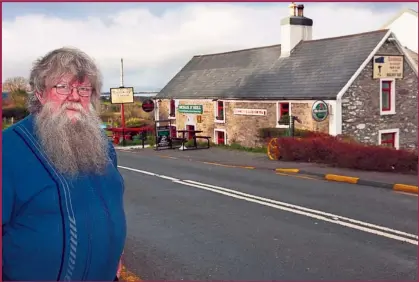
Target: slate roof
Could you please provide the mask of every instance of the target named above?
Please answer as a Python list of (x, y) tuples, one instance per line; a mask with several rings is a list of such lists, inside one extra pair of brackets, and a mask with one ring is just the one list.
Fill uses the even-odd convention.
[(388, 30), (380, 30), (371, 32), (318, 40), (302, 41), (295, 47), (289, 58), (280, 58), (281, 46), (276, 45), (216, 54), (194, 56), (168, 83), (155, 97), (160, 98), (195, 99), (301, 99), (335, 99), (338, 93), (386, 34)]
[(413, 60), (416, 65), (417, 68), (418, 62), (418, 53), (417, 53), (406, 47), (405, 48), (405, 49), (410, 56)]

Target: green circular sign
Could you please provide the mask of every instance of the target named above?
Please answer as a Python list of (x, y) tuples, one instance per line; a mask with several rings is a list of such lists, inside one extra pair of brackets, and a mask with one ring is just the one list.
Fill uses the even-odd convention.
[(320, 100), (315, 102), (314, 101), (312, 108), (312, 116), (315, 121), (319, 122), (323, 121), (328, 117), (329, 113), (328, 104), (325, 102)]

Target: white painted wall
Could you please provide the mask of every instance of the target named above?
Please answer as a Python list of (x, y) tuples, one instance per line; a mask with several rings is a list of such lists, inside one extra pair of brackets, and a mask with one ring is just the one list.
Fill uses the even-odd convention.
[(308, 26), (296, 25), (287, 24), (281, 26), (281, 57), (285, 57), (289, 56), (293, 48), (302, 40), (312, 40), (312, 26)]
[(408, 48), (417, 53), (418, 53), (418, 16), (408, 11), (404, 11), (399, 17), (389, 24), (383, 27), (386, 29), (390, 29), (395, 35), (401, 44), (403, 46)]

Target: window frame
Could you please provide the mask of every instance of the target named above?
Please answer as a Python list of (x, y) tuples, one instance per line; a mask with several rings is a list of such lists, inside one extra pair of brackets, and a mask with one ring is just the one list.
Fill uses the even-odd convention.
[(176, 117), (176, 100), (174, 99), (170, 99), (169, 102), (169, 119), (175, 119)]
[[(214, 138), (215, 144), (220, 145), (226, 145), (228, 144), (227, 139), (227, 133), (225, 129), (216, 129), (218, 128), (214, 129)], [(219, 141), (218, 134), (220, 132), (224, 134), (224, 144), (219, 144)]]
[[(214, 121), (217, 123), (225, 123), (226, 115), (226, 105), (225, 101), (221, 100), (217, 100), (215, 101), (214, 102)], [(217, 117), (219, 117), (219, 113), (220, 105), (219, 107), (220, 102), (222, 105), (222, 119), (218, 119)]]
[(291, 113), (291, 102), (289, 101), (280, 101), (276, 103), (276, 128), (287, 128), (290, 126), (282, 124), (278, 124), (278, 121), (281, 120), (282, 115), (283, 113), (282, 104), (288, 104), (288, 114), (290, 117)]
[[(400, 134), (399, 136), (400, 130), (398, 129), (386, 129), (384, 130), (379, 130), (378, 137), (378, 144), (380, 147), (383, 143), (382, 136), (386, 134), (392, 134), (393, 136), (392, 142), (393, 146), (393, 148), (398, 149), (400, 148), (400, 144), (399, 142)], [(389, 142), (386, 141), (384, 144)]]
[[(379, 92), (380, 98), (379, 96), (380, 102), (380, 115), (392, 115), (396, 113), (395, 111), (396, 93), (395, 88), (396, 90), (395, 83), (395, 79), (389, 78), (385, 78), (387, 79), (380, 79), (379, 83), (380, 93)], [(389, 98), (388, 96), (389, 102), (389, 108), (384, 108), (383, 105), (383, 92), (388, 90), (389, 94)], [(389, 83), (389, 88), (383, 88), (383, 83)]]

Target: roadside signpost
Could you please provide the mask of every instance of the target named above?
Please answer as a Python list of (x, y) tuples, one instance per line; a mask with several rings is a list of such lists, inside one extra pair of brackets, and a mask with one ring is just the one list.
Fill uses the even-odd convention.
[(125, 120), (124, 105), (126, 104), (130, 104), (134, 103), (134, 88), (132, 87), (124, 87), (123, 74), (123, 60), (121, 57), (121, 84), (119, 88), (110, 88), (110, 96), (111, 104), (120, 104), (121, 106), (121, 117), (122, 137), (122, 141), (124, 147), (125, 145)]

